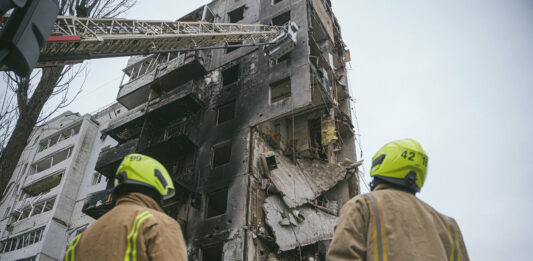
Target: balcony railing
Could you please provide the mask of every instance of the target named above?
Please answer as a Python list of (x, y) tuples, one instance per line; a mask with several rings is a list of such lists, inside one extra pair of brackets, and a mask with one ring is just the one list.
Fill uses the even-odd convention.
[(150, 93), (150, 88), (163, 89), (167, 90), (184, 83), (192, 79), (198, 79), (204, 76), (206, 72), (204, 64), (208, 57), (204, 51), (193, 51), (191, 52), (178, 53), (156, 54), (147, 56), (140, 60), (130, 65), (123, 70), (125, 74), (130, 80), (126, 83), (121, 83), (119, 93), (117, 99), (120, 103), (129, 109), (136, 107), (148, 101)]
[(82, 208), (82, 212), (87, 215), (97, 219), (113, 208), (113, 204), (111, 194), (111, 189), (107, 189), (90, 194), (87, 199)]

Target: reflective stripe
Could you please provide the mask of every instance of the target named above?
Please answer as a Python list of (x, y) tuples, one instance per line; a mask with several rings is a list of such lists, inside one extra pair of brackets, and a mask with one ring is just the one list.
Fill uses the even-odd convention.
[(385, 231), (383, 219), (383, 215), (381, 209), (381, 207), (371, 194), (365, 194), (365, 198), (367, 199), (367, 203), (371, 206), (371, 212), (373, 228), (374, 260), (377, 261), (386, 261), (388, 260), (386, 252)]
[(455, 251), (454, 258), (455, 258), (454, 260), (460, 261), (461, 259), (461, 254), (459, 250), (459, 246), (458, 229), (457, 225), (454, 219), (452, 218), (450, 218), (453, 228), (454, 240), (455, 243), (454, 244)]
[(449, 239), (452, 246), (450, 253), (449, 260), (454, 261), (459, 261), (461, 260), (461, 256), (459, 252), (458, 245), (459, 245), (458, 240), (457, 226), (455, 222), (452, 218), (445, 216), (444, 217), (446, 221), (446, 225), (448, 232)]
[(138, 233), (137, 233), (140, 226), (143, 221), (148, 218), (152, 216), (154, 216), (148, 211), (146, 211), (136, 216), (132, 230), (128, 236), (127, 239), (127, 248), (124, 259), (126, 261), (136, 261), (137, 259), (137, 255), (136, 257), (137, 251), (136, 240)]
[(77, 245), (82, 235), (81, 233), (70, 242), (69, 247), (66, 252), (65, 257), (64, 259), (67, 261), (74, 261), (75, 259), (75, 248)]

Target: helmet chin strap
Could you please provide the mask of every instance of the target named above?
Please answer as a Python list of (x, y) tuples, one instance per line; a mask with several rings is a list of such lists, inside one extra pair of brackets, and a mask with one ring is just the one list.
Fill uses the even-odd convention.
[(370, 190), (372, 191), (376, 188), (379, 183), (377, 179), (376, 178), (372, 178), (374, 179), (369, 183)]

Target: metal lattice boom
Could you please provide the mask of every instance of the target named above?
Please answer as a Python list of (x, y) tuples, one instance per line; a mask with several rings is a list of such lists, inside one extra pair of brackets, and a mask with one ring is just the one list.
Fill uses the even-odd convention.
[(86, 18), (59, 16), (56, 21), (53, 32), (41, 52), (40, 58), (36, 67), (44, 67), (76, 63), (86, 59), (138, 55), (175, 51), (222, 46), (237, 42), (258, 43), (267, 42), (283, 32), (281, 27), (276, 26), (222, 23), (196, 22), (149, 21), (114, 18)]

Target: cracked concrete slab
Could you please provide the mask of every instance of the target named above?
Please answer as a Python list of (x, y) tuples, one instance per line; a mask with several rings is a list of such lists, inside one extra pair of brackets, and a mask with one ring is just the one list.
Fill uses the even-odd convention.
[(274, 234), (276, 243), (279, 247), (281, 251), (287, 251), (302, 246), (310, 245), (319, 241), (328, 240), (332, 238), (335, 226), (338, 222), (338, 217), (326, 213), (322, 211), (305, 206), (297, 209), (299, 218), (294, 216), (294, 210), (290, 211), (285, 205), (279, 196), (274, 195), (267, 198), (262, 206), (265, 213), (266, 222), (271, 228)]
[(269, 167), (270, 170), (267, 173), (268, 177), (283, 196), (283, 200), (289, 208), (295, 208), (315, 199), (324, 192), (329, 190), (339, 182), (345, 178), (347, 172), (345, 167), (317, 160), (303, 159), (297, 159), (297, 165), (293, 164), (289, 158), (274, 152), (263, 153), (263, 157), (275, 157), (276, 167)]

